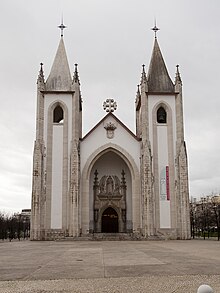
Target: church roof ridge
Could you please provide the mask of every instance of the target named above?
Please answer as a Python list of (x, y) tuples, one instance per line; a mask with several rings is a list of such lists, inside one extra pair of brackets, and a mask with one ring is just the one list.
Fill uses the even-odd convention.
[(173, 93), (174, 91), (174, 85), (170, 77), (164, 60), (161, 52), (157, 38), (156, 36), (154, 40), (154, 45), (153, 49), (147, 78), (148, 88), (149, 92), (169, 93)]
[(61, 91), (70, 90), (72, 81), (71, 76), (71, 75), (69, 66), (63, 38), (62, 35), (59, 44), (53, 63), (51, 70), (46, 82), (46, 89), (49, 91), (57, 91), (55, 90)]

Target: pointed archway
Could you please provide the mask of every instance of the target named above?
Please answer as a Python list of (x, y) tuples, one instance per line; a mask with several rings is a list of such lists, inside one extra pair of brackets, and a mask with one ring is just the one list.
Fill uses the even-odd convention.
[[(109, 232), (116, 233), (114, 232), (126, 233), (129, 229), (129, 225), (131, 225), (131, 211), (132, 205), (131, 200), (132, 190), (131, 174), (129, 169), (125, 161), (116, 153), (110, 150), (103, 154), (96, 161), (91, 171), (90, 178), (90, 190), (91, 194), (90, 199), (90, 209), (94, 212), (90, 214), (91, 220), (91, 229), (96, 233), (104, 232)], [(113, 222), (114, 215), (102, 217), (104, 210), (108, 208), (108, 207), (112, 207), (117, 213), (117, 228), (114, 228), (114, 231), (103, 231), (102, 225), (102, 221), (105, 219)], [(107, 230), (111, 229), (106, 228)]]
[(125, 232), (129, 233), (140, 228), (140, 214), (138, 210), (140, 206), (140, 180), (139, 171), (135, 161), (127, 151), (116, 144), (109, 143), (102, 146), (92, 153), (87, 160), (82, 170), (82, 187), (81, 224), (82, 234), (93, 233), (102, 233), (102, 216), (104, 207), (112, 206), (111, 201), (106, 205), (102, 205), (101, 209), (97, 214), (97, 209), (94, 205), (94, 177), (97, 169), (99, 181), (104, 175), (116, 176), (121, 179), (121, 173), (123, 169), (126, 175), (126, 207), (125, 205), (126, 213), (123, 213), (118, 210), (118, 206), (116, 205), (118, 216), (119, 233)]
[(102, 215), (102, 223), (101, 225), (102, 233), (118, 233), (119, 231), (118, 219), (118, 215), (116, 211), (111, 207), (107, 207), (109, 208), (105, 209)]

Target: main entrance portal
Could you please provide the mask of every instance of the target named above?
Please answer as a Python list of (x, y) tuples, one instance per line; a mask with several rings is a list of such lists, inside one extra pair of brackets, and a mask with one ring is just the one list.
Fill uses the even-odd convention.
[(94, 195), (94, 232), (97, 233), (122, 233), (126, 232), (126, 189), (127, 189), (126, 185), (125, 174), (124, 170), (121, 171), (121, 181), (117, 175), (103, 175), (99, 181), (98, 174), (99, 174), (97, 170), (95, 170), (94, 175), (94, 183), (93, 187)]
[(117, 233), (118, 231), (118, 215), (116, 211), (113, 208), (109, 207), (103, 212), (102, 217), (102, 233)]

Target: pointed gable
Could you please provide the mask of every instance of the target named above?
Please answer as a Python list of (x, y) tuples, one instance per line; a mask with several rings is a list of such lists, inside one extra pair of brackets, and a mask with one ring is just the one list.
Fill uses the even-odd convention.
[(159, 45), (157, 41), (157, 38), (155, 38), (155, 41), (153, 50), (147, 78), (148, 82), (148, 88), (149, 92), (156, 93), (173, 93), (174, 91), (174, 85), (168, 73)]
[(72, 81), (68, 62), (65, 48), (63, 39), (61, 36), (61, 38), (55, 58), (52, 67), (51, 71), (48, 78), (46, 82), (46, 89), (49, 91), (67, 91), (71, 89), (71, 85)]
[(80, 155), (81, 163), (81, 171), (89, 160), (90, 156), (93, 156), (95, 153), (100, 154), (104, 151), (118, 150), (122, 154), (133, 159), (138, 167), (140, 166), (140, 139), (119, 120), (113, 113), (109, 112), (81, 139), (80, 149), (81, 151)]
[(120, 124), (123, 129), (132, 137), (136, 140), (139, 141), (139, 138), (119, 119), (111, 112), (110, 112), (104, 116), (88, 133), (81, 139), (84, 140), (93, 133), (95, 129), (96, 129), (101, 125), (102, 125), (105, 120), (109, 117), (112, 117), (114, 121), (115, 120), (118, 124)]

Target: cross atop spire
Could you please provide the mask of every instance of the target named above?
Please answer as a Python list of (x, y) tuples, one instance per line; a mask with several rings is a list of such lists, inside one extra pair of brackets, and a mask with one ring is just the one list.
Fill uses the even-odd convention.
[(156, 20), (155, 19), (155, 24), (153, 28), (150, 30), (153, 30), (155, 34), (155, 40), (157, 37), (157, 32), (161, 29), (158, 28), (156, 24)]
[(63, 31), (66, 27), (63, 23), (63, 17), (61, 23), (58, 27), (61, 31), (61, 37), (63, 37)]

